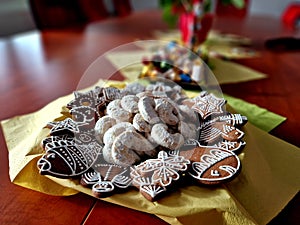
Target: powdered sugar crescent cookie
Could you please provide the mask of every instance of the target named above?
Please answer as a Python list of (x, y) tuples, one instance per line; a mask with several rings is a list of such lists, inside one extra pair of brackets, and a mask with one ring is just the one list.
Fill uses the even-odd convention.
[(113, 158), (112, 157), (112, 149), (111, 151), (112, 144), (110, 145), (104, 145), (102, 152), (103, 154), (103, 159), (108, 163), (114, 164), (115, 162)]
[(96, 122), (94, 129), (95, 135), (95, 137), (100, 144), (104, 143), (103, 142), (103, 137), (107, 130), (116, 124), (116, 120), (113, 118), (107, 115), (102, 117)]
[(112, 153), (112, 159), (113, 157), (115, 163), (119, 165), (128, 166), (132, 165), (140, 161), (140, 156), (144, 155), (145, 153), (149, 153), (153, 151), (155, 152), (154, 150), (156, 146), (153, 146), (145, 137), (138, 133), (134, 131), (126, 131), (118, 135), (114, 141), (111, 149)]
[(164, 98), (158, 98), (160, 99), (155, 99), (155, 110), (157, 113), (160, 119), (161, 120), (165, 123), (169, 125), (176, 125), (179, 121), (178, 114), (179, 116), (179, 111), (177, 107), (176, 108), (175, 103), (172, 103), (170, 99)]
[(155, 141), (157, 143), (162, 146), (167, 148), (173, 150), (180, 147), (184, 142), (184, 137), (179, 133), (172, 133), (168, 132), (168, 128), (166, 124), (160, 123), (153, 125), (151, 132), (151, 136)]
[(143, 96), (145, 97), (140, 98), (138, 104), (139, 112), (142, 116), (144, 120), (151, 124), (159, 123), (160, 119), (156, 111), (155, 110), (155, 102), (153, 98), (148, 96)]
[(111, 155), (113, 160), (115, 164), (123, 166), (129, 166), (137, 163), (141, 161), (141, 159), (139, 155), (129, 147), (127, 146), (127, 142), (124, 138), (123, 133), (118, 136), (117, 136), (112, 145), (111, 150)]
[(122, 123), (117, 123), (106, 131), (103, 137), (103, 141), (105, 145), (111, 146), (114, 141), (115, 138), (123, 132), (125, 131), (132, 130), (134, 131), (135, 129), (131, 123), (127, 122), (120, 122)]
[(112, 101), (107, 105), (106, 112), (108, 113), (106, 114), (113, 118), (119, 122), (130, 122), (132, 118), (132, 113), (129, 112), (123, 109), (121, 105), (121, 99), (117, 99)]
[(178, 125), (178, 129), (179, 131), (183, 136), (185, 140), (192, 139), (197, 139), (198, 137), (198, 133), (196, 124), (192, 123), (188, 123), (183, 121), (180, 121)]
[(123, 109), (131, 113), (136, 113), (140, 110), (138, 108), (138, 104), (139, 98), (135, 95), (127, 95), (123, 97), (122, 97), (121, 101), (121, 105)]
[(151, 127), (149, 123), (147, 123), (141, 115), (142, 114), (138, 113), (134, 115), (133, 121), (132, 123), (135, 129), (140, 132), (145, 132), (147, 133), (151, 131)]
[(126, 87), (122, 90), (126, 93), (131, 95), (135, 95), (137, 94), (145, 91), (145, 86), (142, 85), (138, 83), (133, 83), (126, 85)]
[(179, 111), (180, 111), (179, 116), (180, 121), (183, 121), (188, 123), (192, 123), (196, 125), (200, 124), (199, 123), (199, 119), (197, 115), (191, 108), (186, 105), (178, 105)]

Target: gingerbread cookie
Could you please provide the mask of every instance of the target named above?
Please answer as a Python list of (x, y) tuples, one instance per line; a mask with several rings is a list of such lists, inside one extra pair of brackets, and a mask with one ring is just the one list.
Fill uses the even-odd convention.
[(87, 172), (82, 175), (80, 183), (84, 186), (91, 188), (94, 196), (98, 198), (107, 197), (117, 192), (127, 189), (131, 184), (132, 180), (129, 174), (129, 168), (120, 166), (113, 164), (96, 164), (93, 171)]
[(208, 147), (210, 148), (202, 147), (196, 147), (196, 148), (185, 150), (179, 151), (178, 154), (191, 161), (191, 166), (189, 170), (188, 174), (200, 184), (212, 185), (216, 185), (230, 180), (236, 176), (240, 170), (241, 164), (239, 159), (236, 154), (231, 151), (215, 147)]
[(168, 155), (168, 152), (160, 151), (157, 158), (153, 159), (149, 159), (132, 168), (131, 173), (130, 173), (133, 180), (133, 185), (139, 188), (140, 192), (147, 200), (152, 201), (156, 200), (161, 194), (165, 192), (175, 182), (180, 179), (180, 175), (187, 170), (190, 163), (190, 161), (181, 156), (175, 155)]
[(202, 119), (204, 120), (208, 118), (209, 116), (213, 115), (217, 115), (225, 113), (223, 108), (226, 102), (226, 100), (222, 98), (216, 97), (214, 94), (203, 91), (198, 96), (193, 99), (194, 104), (192, 107), (193, 110), (199, 113)]
[(102, 147), (96, 141), (88, 140), (89, 135), (80, 134), (79, 139), (69, 141), (71, 140), (57, 140), (50, 142), (45, 145), (45, 154), (38, 160), (37, 165), (41, 175), (51, 175), (56, 177), (63, 178), (75, 177), (85, 172), (90, 169), (93, 164), (96, 160), (99, 154), (101, 154)]

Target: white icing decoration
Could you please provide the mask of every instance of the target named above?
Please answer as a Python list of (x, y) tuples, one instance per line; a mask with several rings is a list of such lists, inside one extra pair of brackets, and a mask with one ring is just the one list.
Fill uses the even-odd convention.
[(106, 192), (110, 192), (114, 191), (114, 184), (113, 186), (112, 182), (108, 181), (100, 181), (102, 182), (98, 182), (92, 186), (92, 190), (95, 192), (102, 193)]
[(219, 172), (216, 170), (211, 170), (211, 175), (214, 176), (220, 176)]
[(126, 188), (132, 183), (132, 179), (126, 175), (123, 175), (127, 172), (125, 171), (117, 175), (112, 179), (112, 183), (116, 186), (120, 188)]
[(143, 192), (147, 193), (148, 194), (153, 198), (159, 194), (167, 190), (165, 189), (167, 188), (157, 185), (150, 184), (148, 185), (144, 185), (140, 187), (140, 191)]
[(194, 139), (189, 139), (185, 141), (184, 146), (200, 146), (200, 145), (199, 141), (198, 141)]
[(206, 129), (201, 130), (200, 137), (200, 141), (210, 142), (211, 141), (217, 138), (221, 135), (221, 131), (218, 129), (214, 127), (209, 126), (207, 127), (206, 128)]
[[(131, 168), (131, 172), (130, 174), (133, 180), (132, 181), (135, 185), (139, 186), (141, 192), (144, 192), (148, 194), (153, 198), (158, 194), (166, 190), (166, 187), (171, 184), (172, 180), (177, 180), (181, 177), (178, 172), (187, 170), (187, 165), (191, 162), (182, 156), (178, 156), (179, 151), (174, 151), (169, 155), (163, 151), (159, 151), (157, 159), (149, 159), (145, 161), (138, 165)], [(144, 174), (148, 174), (147, 176), (143, 176)]]
[(236, 125), (240, 125), (244, 123), (244, 121), (247, 121), (247, 117), (245, 116), (240, 115), (242, 114), (231, 114), (227, 115), (223, 115), (219, 117), (219, 120), (224, 122), (229, 123), (234, 126)]
[(242, 146), (246, 144), (246, 142), (242, 141), (236, 142), (238, 141), (229, 141), (225, 140), (223, 141), (218, 143), (213, 146), (205, 146), (208, 147), (216, 147), (227, 150), (235, 152), (233, 151), (235, 151), (239, 150)]
[(235, 127), (233, 126), (229, 126), (231, 125), (224, 124), (223, 127), (223, 132), (221, 132), (225, 135), (229, 135), (227, 134), (229, 133), (235, 129)]
[(82, 177), (83, 181), (87, 184), (89, 185), (94, 184), (99, 180), (98, 173), (94, 171), (90, 172), (88, 172), (83, 174)]

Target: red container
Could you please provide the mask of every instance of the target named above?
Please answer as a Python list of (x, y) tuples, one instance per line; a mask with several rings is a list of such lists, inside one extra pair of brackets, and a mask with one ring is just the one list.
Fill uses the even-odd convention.
[(291, 3), (286, 9), (283, 13), (282, 18), (283, 23), (292, 28), (300, 28), (300, 3), (298, 3), (294, 2), (296, 3)]

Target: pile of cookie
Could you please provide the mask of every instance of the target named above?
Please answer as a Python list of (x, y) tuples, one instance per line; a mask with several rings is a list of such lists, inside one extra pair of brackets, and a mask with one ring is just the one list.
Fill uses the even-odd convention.
[(42, 141), (44, 153), (37, 163), (40, 174), (64, 178), (79, 179), (81, 184), (85, 187), (91, 188), (93, 193), (97, 197), (106, 197), (118, 192), (127, 190), (131, 187), (137, 187), (142, 195), (150, 201), (154, 201), (186, 179), (192, 182), (207, 185), (215, 185), (228, 181), (238, 174), (241, 164), (237, 154), (246, 144), (242, 139), (244, 134), (240, 129), (248, 120), (245, 116), (230, 113), (225, 111), (226, 100), (204, 91), (192, 99), (188, 98), (180, 86), (170, 86), (164, 83), (157, 83), (144, 86), (138, 83), (128, 84), (123, 90), (113, 87), (97, 87), (87, 92), (74, 92), (75, 98), (66, 107), (63, 120), (49, 122), (46, 127), (49, 131), (49, 136)]

